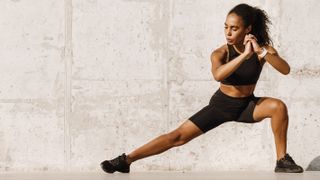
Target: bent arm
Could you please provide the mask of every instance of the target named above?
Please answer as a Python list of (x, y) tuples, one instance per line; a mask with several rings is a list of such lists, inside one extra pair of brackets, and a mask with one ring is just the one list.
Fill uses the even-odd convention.
[(279, 56), (277, 52), (273, 47), (270, 46), (266, 47), (266, 48), (268, 52), (266, 56), (264, 58), (266, 62), (267, 62), (276, 69), (276, 70), (285, 75), (289, 74), (290, 70), (290, 66), (289, 65), (284, 59)]
[(225, 61), (227, 57), (227, 52), (223, 50), (221, 48), (216, 50), (211, 54), (212, 69), (211, 69), (214, 79), (219, 82), (223, 80), (229, 76), (241, 65), (243, 61), (245, 61), (247, 57), (244, 53), (240, 55), (231, 61), (225, 63)]

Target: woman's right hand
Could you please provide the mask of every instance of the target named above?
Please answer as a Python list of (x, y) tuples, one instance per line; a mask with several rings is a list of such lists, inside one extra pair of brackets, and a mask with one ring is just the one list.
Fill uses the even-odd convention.
[(245, 48), (244, 52), (243, 52), (246, 58), (247, 59), (248, 59), (252, 56), (254, 52), (252, 46), (252, 44), (250, 40), (251, 37), (248, 35), (246, 35), (244, 39), (244, 42), (243, 42), (245, 46)]

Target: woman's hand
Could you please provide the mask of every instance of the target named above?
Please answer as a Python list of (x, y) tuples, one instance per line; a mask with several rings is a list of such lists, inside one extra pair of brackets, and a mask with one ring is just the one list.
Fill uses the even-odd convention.
[(257, 42), (257, 38), (253, 35), (252, 34), (248, 34), (247, 36), (246, 34), (247, 40), (245, 37), (245, 40), (250, 41), (252, 45), (253, 49), (254, 52), (258, 54), (262, 53), (263, 50)]
[(252, 43), (250, 40), (250, 37), (247, 35), (246, 34), (244, 41), (245, 48), (244, 53), (244, 54), (246, 57), (246, 59), (250, 58), (254, 52), (253, 50)]

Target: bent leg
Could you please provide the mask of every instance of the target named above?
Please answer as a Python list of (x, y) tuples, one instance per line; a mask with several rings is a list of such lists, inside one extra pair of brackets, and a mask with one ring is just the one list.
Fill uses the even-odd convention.
[(286, 106), (281, 100), (273, 98), (267, 97), (263, 97), (265, 98), (262, 98), (258, 101), (253, 113), (253, 117), (255, 121), (260, 121), (266, 118), (271, 118), (271, 125), (274, 136), (276, 148), (277, 156), (277, 160), (278, 160), (285, 156), (287, 148), (287, 138), (288, 120), (289, 122), (287, 108)]
[(135, 150), (129, 154), (127, 155), (127, 159), (128, 163), (131, 163), (139, 159), (154, 155), (159, 154), (173, 147), (179, 146), (184, 144), (195, 138), (203, 133), (194, 123), (189, 120), (186, 120), (185, 122), (176, 129), (172, 131), (169, 133), (161, 135)]

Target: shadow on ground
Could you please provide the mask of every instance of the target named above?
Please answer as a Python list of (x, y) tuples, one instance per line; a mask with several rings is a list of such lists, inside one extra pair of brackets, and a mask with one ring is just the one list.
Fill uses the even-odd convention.
[(320, 171), (320, 156), (319, 156), (315, 158), (310, 162), (310, 163), (307, 168), (306, 171)]

